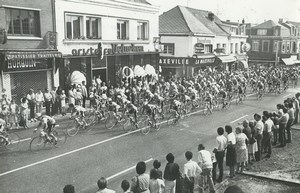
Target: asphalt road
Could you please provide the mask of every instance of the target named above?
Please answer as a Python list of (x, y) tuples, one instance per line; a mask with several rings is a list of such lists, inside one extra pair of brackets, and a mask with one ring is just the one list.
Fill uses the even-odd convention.
[[(227, 124), (234, 126), (245, 119), (252, 120), (254, 113), (260, 113), (264, 110), (275, 111), (277, 103), (282, 103), (284, 98), (290, 97), (300, 90), (294, 89), (290, 89), (281, 95), (268, 95), (258, 102), (254, 96), (249, 96), (243, 104), (237, 105), (232, 105), (228, 110), (216, 111), (211, 115), (205, 116), (200, 113), (192, 115), (180, 121), (179, 124), (171, 127), (163, 126), (158, 132), (152, 131), (146, 136), (142, 135), (140, 132), (124, 133), (121, 128), (115, 128), (112, 130), (106, 130), (102, 124), (98, 125), (91, 131), (87, 133), (83, 132), (74, 137), (68, 138), (66, 144), (59, 148), (54, 148), (50, 146), (43, 150), (35, 153), (29, 151), (29, 146), (30, 138), (34, 136), (32, 130), (20, 131), (18, 133), (24, 141), (21, 142), (17, 150), (0, 152), (0, 192), (5, 193), (24, 192), (37, 193), (42, 192), (52, 193), (62, 192), (62, 188), (67, 184), (73, 184), (78, 192), (91, 193), (97, 191), (97, 180), (101, 177), (106, 177), (108, 180), (108, 187), (120, 192), (120, 184), (123, 179), (130, 179), (136, 175), (135, 170), (135, 166), (138, 161), (147, 161), (147, 172), (152, 168), (153, 159), (159, 159), (162, 163), (162, 171), (165, 166), (165, 155), (171, 151), (175, 156), (175, 162), (180, 163), (181, 169), (185, 161), (184, 154), (187, 150), (194, 152), (194, 160), (197, 160), (197, 147), (199, 143), (205, 144), (207, 150), (212, 151), (215, 145), (216, 130), (220, 126), (224, 126)], [(62, 121), (59, 128), (63, 129), (66, 124)]]

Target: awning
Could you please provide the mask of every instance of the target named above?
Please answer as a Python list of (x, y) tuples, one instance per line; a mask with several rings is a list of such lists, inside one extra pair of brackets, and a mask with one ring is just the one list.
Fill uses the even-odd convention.
[(229, 63), (237, 61), (236, 60), (236, 58), (232, 55), (220, 55), (216, 56), (223, 62), (221, 63)]
[(7, 61), (10, 60), (14, 60), (31, 59), (39, 59), (56, 58), (62, 58), (62, 53), (55, 50), (41, 50), (39, 51), (12, 51), (6, 52), (4, 53), (6, 62)]
[(281, 58), (283, 62), (287, 65), (294, 65), (295, 63), (293, 59), (291, 58)]
[(300, 64), (300, 60), (294, 60), (295, 65), (296, 64)]
[(248, 69), (248, 62), (244, 60), (240, 60), (239, 63), (240, 61), (243, 65), (244, 69)]

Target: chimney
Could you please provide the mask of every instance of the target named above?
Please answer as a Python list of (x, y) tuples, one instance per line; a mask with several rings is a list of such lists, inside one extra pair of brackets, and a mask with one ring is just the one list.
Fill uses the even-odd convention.
[(242, 24), (245, 24), (245, 21), (243, 17)]
[(210, 12), (208, 13), (208, 17), (212, 22), (214, 19), (214, 13)]
[(279, 23), (282, 24), (283, 22), (283, 18), (279, 18)]
[(230, 20), (226, 20), (226, 22), (230, 22)]

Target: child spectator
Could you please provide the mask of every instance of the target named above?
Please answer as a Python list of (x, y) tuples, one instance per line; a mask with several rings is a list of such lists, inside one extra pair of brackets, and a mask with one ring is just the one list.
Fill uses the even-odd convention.
[(129, 188), (130, 188), (130, 184), (129, 181), (125, 180), (123, 180), (121, 184), (121, 187), (124, 193), (131, 193), (131, 192)]
[(60, 97), (61, 109), (62, 116), (66, 115), (66, 95), (64, 90), (62, 90), (61, 93)]
[(162, 193), (165, 186), (164, 182), (163, 180), (158, 178), (159, 176), (158, 171), (154, 169), (152, 169), (150, 173), (150, 178), (149, 187), (150, 193)]
[(11, 128), (14, 124), (17, 128), (18, 130), (19, 126), (18, 128), (18, 105), (14, 102), (16, 101), (12, 100), (10, 105), (9, 108), (10, 114), (9, 119)]
[(63, 193), (75, 193), (75, 187), (73, 185), (69, 184), (70, 185), (66, 185), (63, 189)]
[(161, 162), (157, 161), (159, 160), (154, 160), (153, 165), (153, 167), (155, 168), (151, 169), (150, 174), (152, 170), (156, 170), (158, 174), (158, 178), (161, 179), (162, 179), (162, 172), (159, 168), (161, 167)]

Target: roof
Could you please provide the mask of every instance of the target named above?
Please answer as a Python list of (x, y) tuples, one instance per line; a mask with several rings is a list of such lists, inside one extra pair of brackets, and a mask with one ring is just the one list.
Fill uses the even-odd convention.
[(258, 28), (267, 29), (272, 28), (278, 26), (280, 26), (278, 23), (271, 20), (269, 20), (264, 22), (260, 24), (257, 24), (259, 25), (252, 27), (254, 28)]
[(295, 26), (300, 27), (300, 22), (288, 21), (285, 22), (288, 23), (289, 23)]
[(209, 11), (198, 10), (187, 7), (181, 6), (177, 6), (159, 16), (159, 27), (160, 33), (170, 33), (174, 34), (178, 33), (189, 34), (195, 34), (218, 35), (229, 35), (219, 27), (216, 23), (222, 21), (214, 15), (214, 21), (211, 21), (208, 17)]
[(241, 24), (238, 22), (227, 21), (229, 20), (225, 21), (222, 21), (223, 24), (232, 25), (237, 26)]

